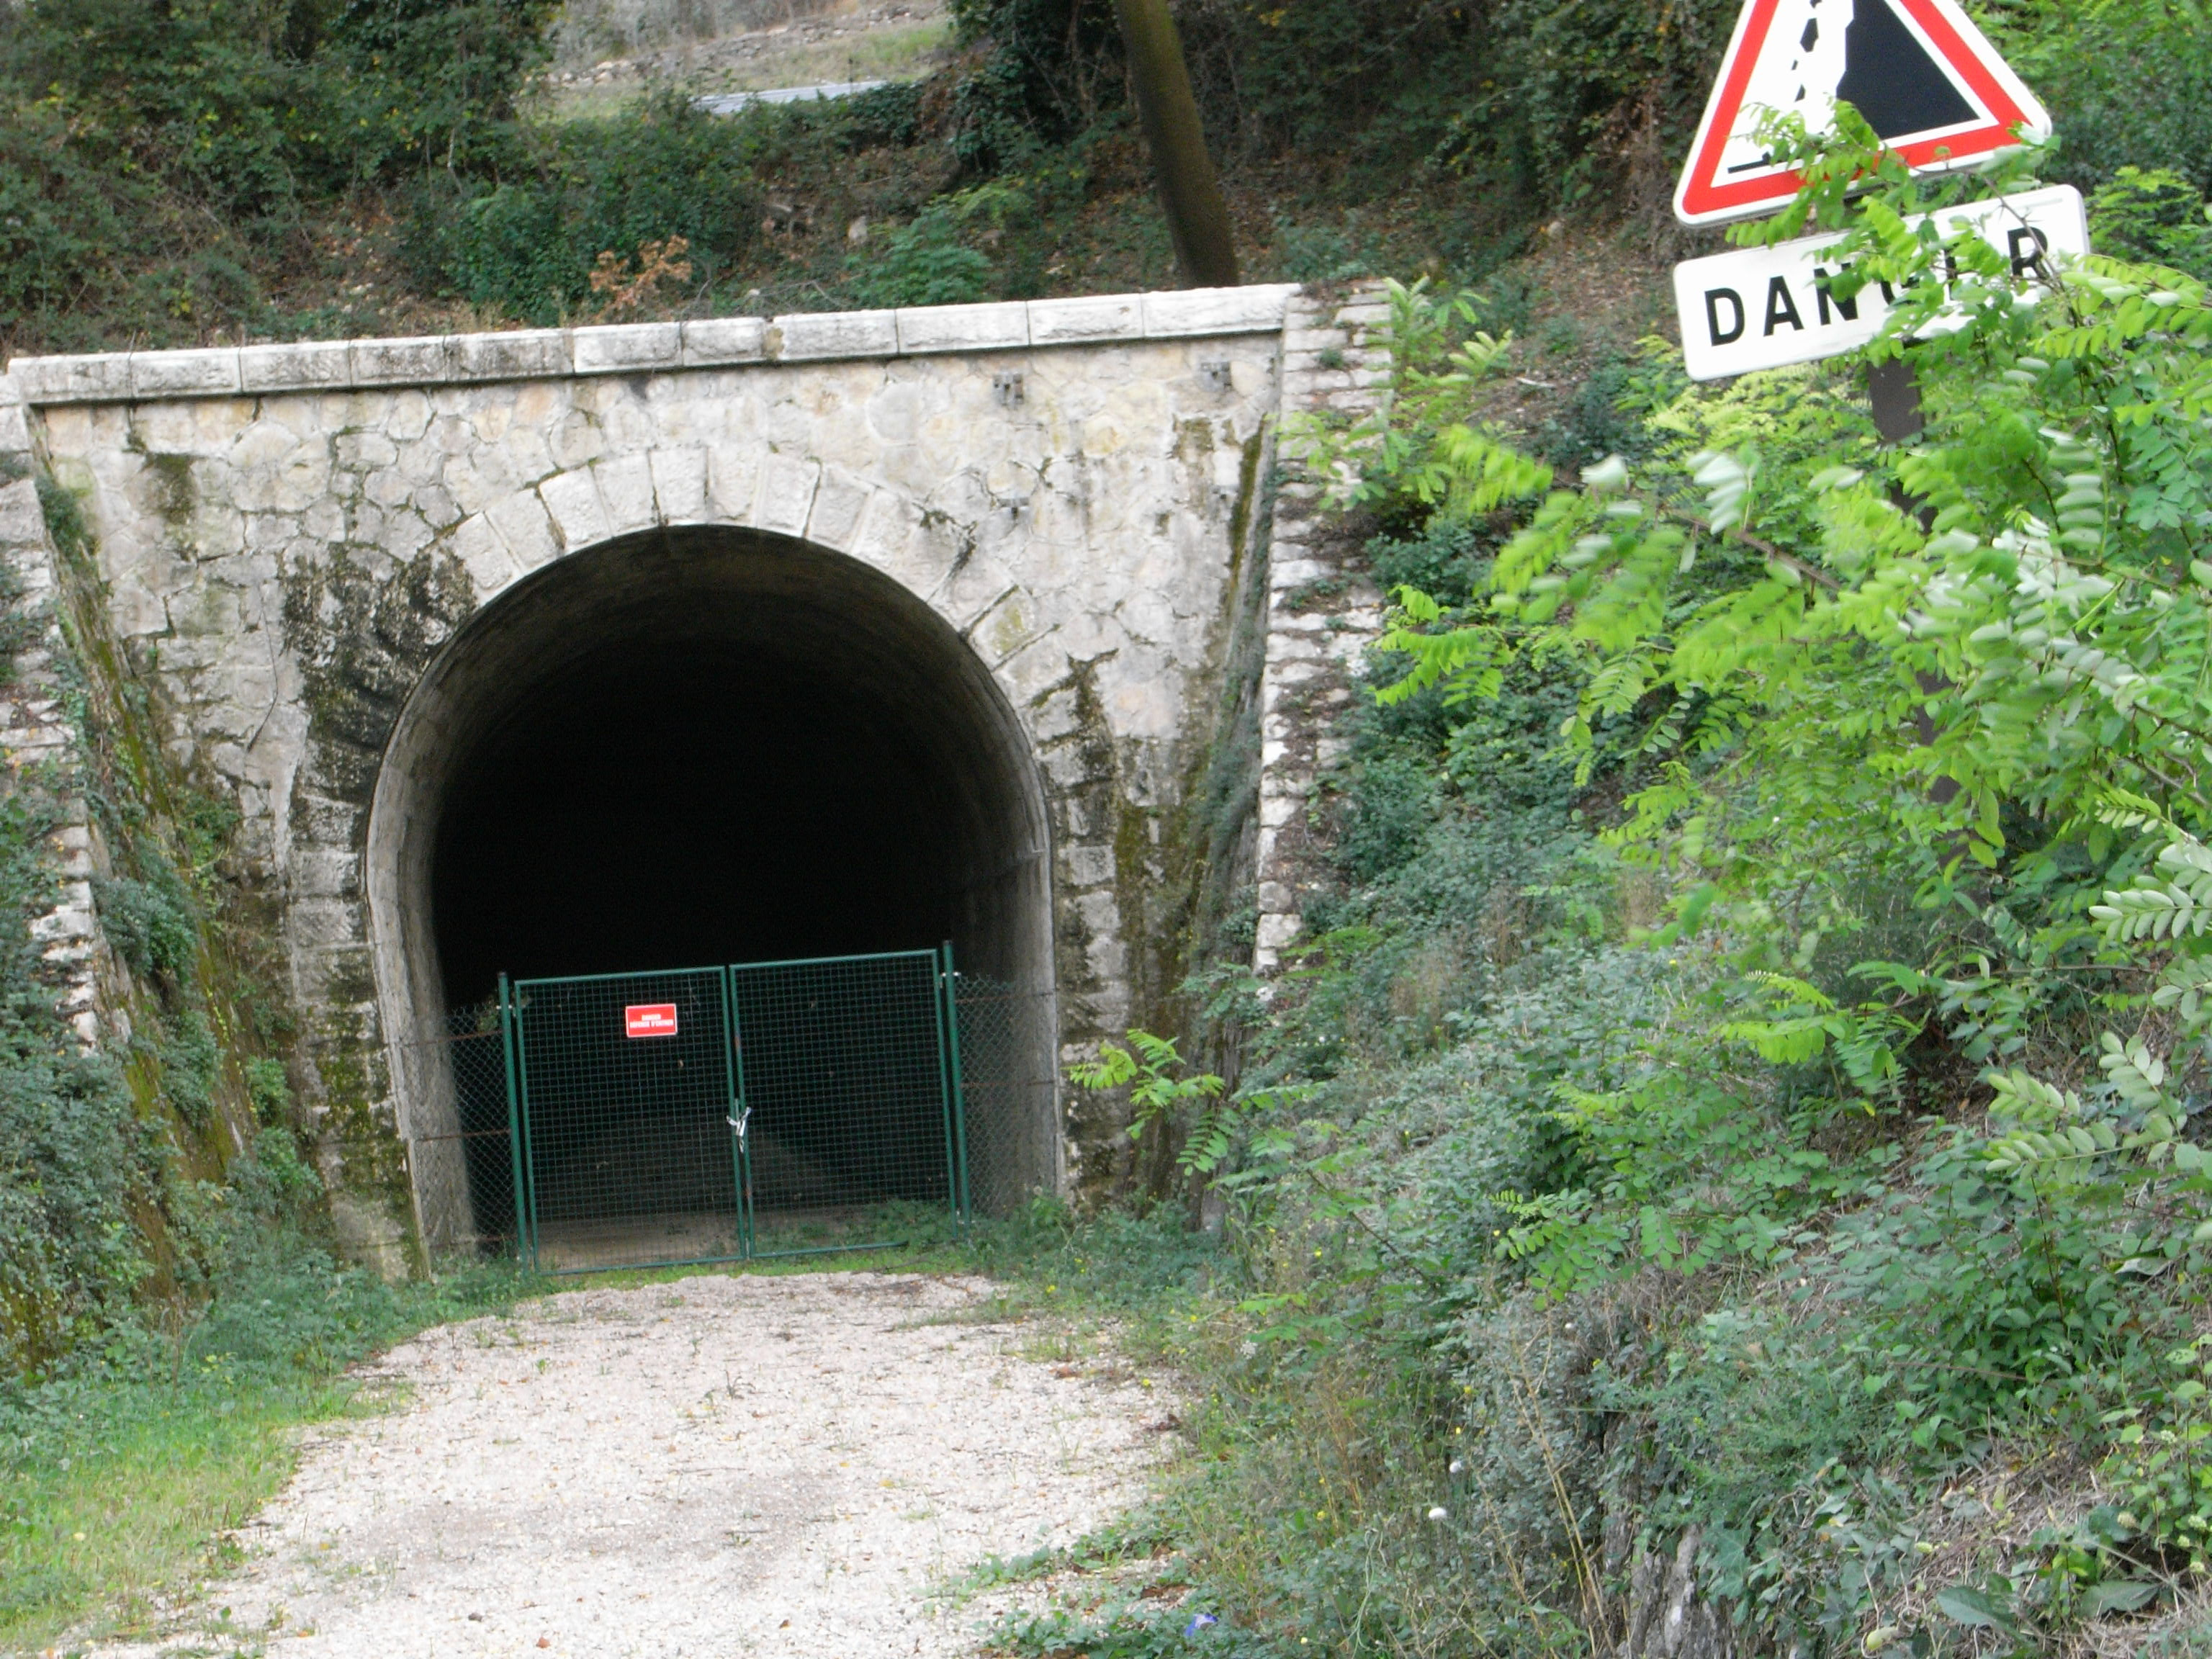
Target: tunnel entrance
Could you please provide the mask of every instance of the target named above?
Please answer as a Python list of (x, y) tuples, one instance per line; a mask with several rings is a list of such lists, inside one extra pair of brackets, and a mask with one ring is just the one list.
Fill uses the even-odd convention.
[(976, 1028), (969, 1119), (973, 1201), (987, 1211), (1057, 1182), (1048, 838), (1038, 772), (1014, 712), (968, 644), (918, 597), (867, 565), (823, 549), (754, 532), (693, 528), (622, 538), (562, 559), (497, 596), (448, 641), (408, 700), (386, 750), (372, 811), (368, 862), (380, 988), (425, 1240), (449, 1249), (513, 1229), (513, 1200), (483, 1142), (496, 1137), (465, 1077), (501, 974), (520, 980), (953, 946)]

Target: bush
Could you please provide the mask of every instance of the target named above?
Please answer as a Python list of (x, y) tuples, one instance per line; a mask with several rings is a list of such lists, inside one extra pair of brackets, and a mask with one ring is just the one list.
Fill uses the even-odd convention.
[(988, 256), (962, 241), (963, 235), (1002, 233), (1009, 222), (1027, 218), (1031, 211), (1030, 192), (1018, 183), (994, 182), (951, 194), (927, 206), (908, 225), (890, 231), (879, 250), (848, 258), (854, 299), (862, 306), (889, 307), (970, 303), (992, 296), (996, 271)]
[(2202, 281), (2212, 281), (2212, 209), (2199, 189), (2170, 167), (2145, 171), (2132, 166), (2121, 166), (2112, 179), (2094, 191), (2088, 204), (2094, 246), (2113, 257), (2141, 260), (2173, 267)]
[(704, 113), (670, 94), (605, 120), (570, 124), (546, 139), (533, 166), (494, 185), (426, 186), (418, 199), (413, 233), (419, 255), (452, 290), (474, 304), (542, 325), (562, 320), (586, 305), (598, 257), (610, 252), (626, 262), (646, 243), (684, 238), (696, 288), (708, 287), (750, 245), (761, 211), (759, 195), (749, 179), (745, 129)]

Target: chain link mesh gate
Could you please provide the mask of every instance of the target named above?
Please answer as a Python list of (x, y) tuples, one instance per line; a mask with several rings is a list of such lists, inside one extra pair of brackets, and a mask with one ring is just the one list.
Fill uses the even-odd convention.
[(730, 1124), (738, 1113), (735, 1034), (725, 970), (712, 969), (521, 981), (511, 988), (517, 1114), (528, 1254), (533, 1266), (552, 1272), (738, 1259), (744, 1254), (738, 1149)]
[(396, 1052), (402, 1085), (416, 1104), (410, 1117), (408, 1152), (426, 1245), (439, 1255), (515, 1255), (521, 1250), (507, 1086), (508, 1050), (504, 1002), (494, 1000), (451, 1012), (441, 1033), (403, 1046)]
[(502, 981), (499, 1022), (505, 1036), (518, 1255), (536, 1267), (556, 1273), (706, 1262), (878, 1246), (915, 1205), (944, 1211), (958, 1221), (968, 1214), (965, 1133), (951, 951), (920, 951), (651, 973)]

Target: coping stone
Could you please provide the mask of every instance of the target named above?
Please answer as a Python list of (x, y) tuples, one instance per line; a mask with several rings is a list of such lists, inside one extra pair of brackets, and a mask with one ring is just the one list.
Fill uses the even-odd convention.
[(568, 374), (573, 371), (569, 332), (558, 328), (464, 335), (458, 337), (458, 376), (465, 380), (506, 380)]
[(1201, 289), (1151, 293), (1142, 295), (1146, 335), (1149, 337), (1174, 337), (1238, 331), (1265, 331), (1281, 328), (1288, 300), (1299, 290), (1295, 284), (1276, 284), (1246, 287)]
[(457, 377), (459, 352), (454, 336), (354, 341), (350, 346), (352, 383), (361, 386), (443, 385)]
[(241, 390), (238, 348), (133, 353), (129, 357), (129, 379), (133, 398), (208, 395), (234, 395)]
[(767, 320), (757, 317), (732, 317), (687, 321), (681, 325), (681, 360), (685, 366), (711, 367), (764, 361)]
[(627, 372), (679, 366), (681, 358), (681, 325), (673, 322), (582, 328), (570, 331), (574, 372), (579, 374)]
[(869, 358), (1282, 331), (1296, 284), (1273, 284), (888, 310), (795, 313), (770, 319), (740, 317), (584, 328), (498, 331), (465, 335), (268, 344), (189, 350), (17, 358), (6, 368), (6, 390), (27, 404), (76, 404), (550, 378), (679, 368)]
[(9, 364), (9, 373), (27, 403), (62, 403), (127, 399), (130, 394), (129, 355), (112, 353), (69, 356), (17, 358)]
[(249, 346), (238, 350), (242, 392), (251, 394), (342, 389), (352, 382), (350, 342), (298, 343)]
[(1060, 298), (1030, 301), (1028, 306), (1031, 343), (1036, 345), (1100, 343), (1120, 339), (1139, 340), (1144, 336), (1143, 299), (1139, 295)]
[(895, 316), (897, 346), (903, 354), (921, 354), (1027, 347), (1031, 342), (1028, 305), (1020, 301), (899, 308)]
[(769, 326), (781, 343), (774, 355), (784, 362), (817, 360), (843, 357), (889, 357), (899, 355), (895, 311), (884, 310), (794, 314), (775, 318)]

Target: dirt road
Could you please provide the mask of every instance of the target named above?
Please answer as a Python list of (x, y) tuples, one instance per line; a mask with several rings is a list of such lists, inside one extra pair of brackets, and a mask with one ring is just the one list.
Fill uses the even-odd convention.
[(109, 1655), (264, 1649), (283, 1659), (426, 1659), (429, 1656), (819, 1656), (853, 1659), (971, 1652), (977, 1611), (934, 1607), (930, 1591), (992, 1553), (1010, 1555), (1091, 1530), (1136, 1500), (1170, 1437), (1146, 1426), (1168, 1407), (1135, 1376), (1110, 1381), (1019, 1354), (1019, 1328), (963, 1321), (988, 1292), (984, 1283), (887, 1275), (821, 1273), (776, 1278), (698, 1277), (639, 1289), (580, 1291), (527, 1305), (514, 1316), (438, 1328), (386, 1356), (375, 1376), (409, 1396), (397, 1410), (332, 1429), (311, 1446), (292, 1485), (242, 1535), (250, 1559), (235, 1578), (216, 1584), (158, 1649), (112, 1648)]

